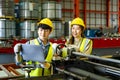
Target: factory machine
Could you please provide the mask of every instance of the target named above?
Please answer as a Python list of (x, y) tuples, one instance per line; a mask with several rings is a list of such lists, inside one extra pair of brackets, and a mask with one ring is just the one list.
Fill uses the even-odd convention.
[[(27, 71), (28, 74), (26, 76), (12, 77), (10, 78), (12, 79), (23, 80), (27, 79), (28, 80), (30, 79), (35, 80), (53, 80), (120, 80), (120, 61), (119, 57), (120, 55), (114, 56), (111, 58), (106, 58), (102, 56), (89, 55), (83, 54), (85, 53), (76, 52), (74, 47), (67, 47), (67, 46), (63, 44), (59, 44), (55, 47), (57, 56), (55, 56), (52, 63), (53, 67), (53, 75), (49, 76), (35, 77), (31, 77), (29, 74), (31, 70), (36, 68), (36, 66), (36, 65), (25, 65), (24, 67), (21, 67), (22, 70)], [(63, 53), (63, 50), (66, 50), (67, 55), (66, 57), (62, 57)], [(37, 67), (41, 67), (41, 63), (39, 64), (38, 65), (37, 63)], [(33, 58), (28, 58), (31, 60), (33, 60)], [(24, 60), (26, 59), (23, 54)], [(39, 59), (38, 61), (40, 61)]]
[[(59, 72), (61, 72), (65, 74), (66, 74), (68, 80), (70, 79), (75, 80), (120, 80), (120, 55), (114, 56), (111, 58), (106, 58), (103, 56), (99, 57), (101, 56), (89, 55), (87, 55), (83, 53), (78, 52), (77, 53), (73, 47), (67, 47), (64, 45), (67, 49), (67, 53), (68, 55), (67, 60), (61, 60), (55, 63), (55, 70)], [(63, 47), (61, 50), (60, 46), (62, 45), (58, 45), (56, 48), (56, 53), (59, 53), (57, 54), (62, 55), (62, 53)], [(57, 50), (58, 48), (58, 52)]]

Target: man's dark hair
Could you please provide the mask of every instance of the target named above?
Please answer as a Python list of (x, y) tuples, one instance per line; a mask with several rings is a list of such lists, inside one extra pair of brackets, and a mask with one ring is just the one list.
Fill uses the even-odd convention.
[(39, 28), (46, 29), (50, 29), (51, 32), (52, 30), (53, 29), (49, 26), (45, 24), (41, 24), (39, 25), (38, 26), (38, 30)]

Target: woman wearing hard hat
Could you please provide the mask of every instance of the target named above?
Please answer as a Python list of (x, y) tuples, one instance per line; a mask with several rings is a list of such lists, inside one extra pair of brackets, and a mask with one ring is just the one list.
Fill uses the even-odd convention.
[(78, 18), (73, 19), (71, 23), (71, 32), (72, 34), (70, 38), (67, 43), (67, 45), (72, 45), (77, 49), (75, 50), (85, 54), (91, 54), (92, 50), (92, 43), (93, 45), (92, 40), (85, 38), (84, 33), (84, 31), (86, 27), (82, 19), (78, 17)]
[[(51, 63), (53, 57), (54, 51), (52, 47), (52, 45), (49, 41), (48, 39), (50, 34), (54, 28), (52, 21), (48, 18), (45, 18), (41, 20), (41, 21), (37, 23), (38, 31), (37, 30), (38, 34), (38, 38), (28, 41), (26, 44), (39, 45), (41, 45), (43, 47), (45, 56), (45, 63), (42, 63), (42, 68), (36, 68), (33, 70), (31, 70), (30, 75), (31, 76), (47, 76), (52, 74)], [(15, 44), (14, 51), (16, 54), (16, 56), (19, 64), (20, 63), (22, 62), (22, 57), (19, 55), (17, 55), (20, 51), (19, 47), (22, 45), (18, 44), (16, 46)], [(39, 62), (37, 62), (27, 61), (26, 64), (28, 65), (35, 64), (39, 64)]]

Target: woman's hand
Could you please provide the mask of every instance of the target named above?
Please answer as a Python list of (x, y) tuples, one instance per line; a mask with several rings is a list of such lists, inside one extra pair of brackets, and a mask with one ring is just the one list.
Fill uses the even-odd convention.
[(68, 45), (69, 48), (74, 48), (76, 50), (74, 51), (80, 52), (80, 49), (75, 45)]

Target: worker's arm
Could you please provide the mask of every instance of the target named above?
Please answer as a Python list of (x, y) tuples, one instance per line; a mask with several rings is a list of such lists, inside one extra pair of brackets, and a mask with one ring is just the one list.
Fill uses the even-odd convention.
[(17, 65), (20, 65), (18, 64), (22, 63), (23, 60), (21, 54), (20, 55), (21, 47), (21, 43), (19, 43), (14, 46), (15, 59)]

